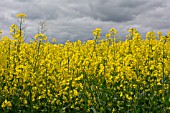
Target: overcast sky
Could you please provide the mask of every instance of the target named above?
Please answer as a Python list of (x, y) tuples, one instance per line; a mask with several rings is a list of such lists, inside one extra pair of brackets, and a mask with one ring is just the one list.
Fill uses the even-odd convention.
[(26, 35), (30, 40), (37, 32), (37, 26), (40, 21), (45, 20), (48, 30), (46, 33), (49, 38), (50, 39), (54, 37), (56, 38), (58, 42), (64, 42), (67, 40), (75, 41), (79, 39), (83, 41), (93, 38), (91, 31), (97, 27), (102, 28), (102, 35), (106, 34), (109, 30), (109, 29), (113, 27), (117, 29), (120, 36), (124, 37), (128, 33), (127, 30), (132, 27), (136, 28), (140, 33), (144, 35), (148, 31), (161, 31), (165, 34), (170, 28), (170, 13), (169, 15), (170, 7), (170, 0), (111, 0), (0, 0), (0, 12), (1, 10), (0, 19), (0, 29), (2, 29), (4, 35), (9, 34), (9, 29), (10, 25), (14, 23), (17, 24), (16, 14), (21, 12), (27, 14), (27, 18), (24, 24), (26, 27)]

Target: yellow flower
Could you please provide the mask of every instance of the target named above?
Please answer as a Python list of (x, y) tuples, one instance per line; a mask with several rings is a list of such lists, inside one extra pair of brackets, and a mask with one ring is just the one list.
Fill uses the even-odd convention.
[(12, 105), (10, 101), (5, 100), (2, 104), (1, 107), (3, 108), (7, 107), (11, 107)]
[(10, 27), (10, 33), (15, 32), (19, 29), (17, 25), (16, 24), (12, 24)]
[(54, 38), (53, 37), (52, 42), (56, 42), (56, 38)]
[(26, 105), (28, 103), (27, 100), (24, 100), (24, 104)]
[(1, 107), (4, 108), (6, 107), (5, 102), (6, 104), (6, 100), (2, 103)]
[(96, 36), (97, 36), (97, 32), (95, 31), (93, 31), (93, 35)]
[(91, 100), (88, 100), (88, 106), (91, 106), (92, 104)]
[(135, 28), (131, 28), (127, 31), (131, 33), (133, 32), (134, 34), (136, 31), (136, 29)]
[(92, 30), (92, 32), (94, 36), (95, 40), (96, 39), (100, 38), (101, 29), (99, 28), (94, 29), (96, 30)]
[(106, 38), (110, 38), (111, 35), (108, 33), (107, 35), (106, 33)]
[(75, 88), (73, 91), (74, 92), (74, 96), (78, 96), (78, 92)]
[(47, 40), (48, 39), (47, 36), (41, 33), (40, 34), (36, 34), (34, 37), (35, 39), (39, 39), (38, 38), (42, 40)]
[(112, 113), (115, 113), (116, 111), (114, 107), (112, 110)]
[(110, 34), (111, 33), (117, 34), (117, 30), (115, 28), (111, 28), (110, 30)]
[(0, 30), (0, 36), (2, 34), (2, 30)]
[(121, 93), (120, 91), (120, 97), (124, 96), (123, 95), (122, 91)]
[(97, 32), (101, 32), (101, 29), (100, 28), (96, 28), (95, 31)]
[(132, 97), (127, 94), (125, 95), (128, 100), (132, 100)]
[(160, 31), (158, 31), (158, 35), (161, 36), (162, 34), (162, 32)]
[(37, 105), (32, 107), (35, 109), (38, 109), (39, 107)]
[(23, 13), (16, 14), (16, 17), (19, 18), (26, 18), (27, 16), (27, 15)]
[(74, 108), (74, 104), (73, 105), (72, 103), (71, 108)]
[(163, 90), (159, 90), (159, 93), (163, 93)]
[(38, 39), (39, 35), (40, 34), (37, 34), (33, 37), (36, 39)]

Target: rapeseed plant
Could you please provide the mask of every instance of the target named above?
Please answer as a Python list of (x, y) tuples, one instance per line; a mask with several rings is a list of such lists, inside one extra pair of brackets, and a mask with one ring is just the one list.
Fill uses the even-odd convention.
[[(165, 37), (160, 31), (157, 36), (155, 31), (147, 32), (146, 39), (143, 39), (140, 33), (134, 28), (129, 29), (129, 34), (124, 42), (116, 42), (117, 32), (115, 28), (111, 28), (109, 32), (106, 36), (107, 40), (100, 40), (101, 29), (97, 28), (92, 32), (94, 36), (94, 40), (89, 40), (83, 43), (79, 40), (72, 42), (68, 41), (63, 44), (53, 44), (48, 42), (48, 37), (42, 33), (35, 34), (35, 40), (30, 43), (24, 43), (24, 34), (21, 23), (25, 21), (21, 20), (26, 18), (26, 14), (18, 14), (17, 16), (21, 21), (19, 26), (14, 24), (10, 26), (10, 33), (13, 38), (13, 40), (6, 36), (2, 36), (0, 43), (0, 99), (0, 112), (109, 112), (107, 113), (116, 112), (160, 112), (164, 113), (169, 112), (170, 104), (170, 62), (169, 31)], [(57, 42), (54, 38), (52, 42)]]

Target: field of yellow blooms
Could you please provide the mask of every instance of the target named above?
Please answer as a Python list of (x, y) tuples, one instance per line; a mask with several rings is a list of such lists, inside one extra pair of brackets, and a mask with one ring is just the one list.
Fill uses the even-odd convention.
[(67, 41), (65, 44), (57, 44), (53, 38), (53, 43), (49, 42), (47, 37), (43, 34), (35, 34), (35, 40), (29, 43), (24, 42), (24, 33), (22, 30), (21, 26), (27, 16), (24, 14), (18, 14), (17, 17), (20, 21), (19, 25), (12, 24), (10, 28), (10, 33), (13, 39), (6, 36), (1, 36), (0, 45), (0, 112), (13, 113), (36, 113), (40, 112), (45, 113), (89, 113), (126, 113), (165, 113), (170, 112), (170, 32), (168, 32), (166, 36), (163, 36), (161, 32), (156, 33), (152, 31), (147, 33), (145, 38), (140, 35), (134, 27), (130, 29), (125, 41), (117, 41), (117, 31), (113, 27), (106, 36), (106, 39), (100, 40), (101, 29), (97, 28), (93, 30), (94, 40), (89, 40), (85, 42), (78, 40), (74, 42)]

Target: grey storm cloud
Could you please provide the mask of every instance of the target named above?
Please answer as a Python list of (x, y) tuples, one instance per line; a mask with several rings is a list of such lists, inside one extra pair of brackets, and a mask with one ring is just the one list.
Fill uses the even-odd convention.
[(103, 2), (103, 0), (99, 0), (102, 2), (98, 2), (98, 4), (94, 3), (96, 2), (91, 3), (91, 9), (95, 12), (93, 17), (101, 19), (103, 21), (109, 21), (120, 22), (124, 22), (134, 20), (137, 15), (141, 15), (143, 13), (147, 12), (148, 10), (152, 10), (158, 7), (162, 7), (164, 6), (162, 2), (152, 3), (153, 1), (150, 3), (149, 1), (141, 0), (130, 0), (126, 1), (120, 0), (111, 0), (108, 2)]
[(167, 23), (170, 23), (170, 17), (167, 13), (170, 9), (170, 1), (154, 0), (94, 0), (37, 0), (1, 0), (0, 5), (1, 14), (0, 17), (0, 29), (2, 29), (4, 35), (7, 35), (10, 25), (17, 22), (15, 15), (22, 12), (27, 14), (27, 18), (24, 24), (26, 27), (26, 34), (28, 38), (32, 37), (37, 33), (36, 28), (40, 21), (45, 20), (47, 25), (48, 29), (46, 33), (51, 41), (52, 37), (56, 37), (59, 42), (63, 42), (67, 40), (71, 40), (74, 41), (79, 39), (83, 41), (93, 38), (91, 31), (97, 27), (102, 28), (102, 35), (108, 32), (110, 28), (115, 27), (118, 31), (119, 35), (124, 37), (128, 33), (127, 30), (132, 27), (135, 27), (139, 31), (144, 34), (149, 30), (163, 31), (165, 33), (170, 29), (170, 25)]

